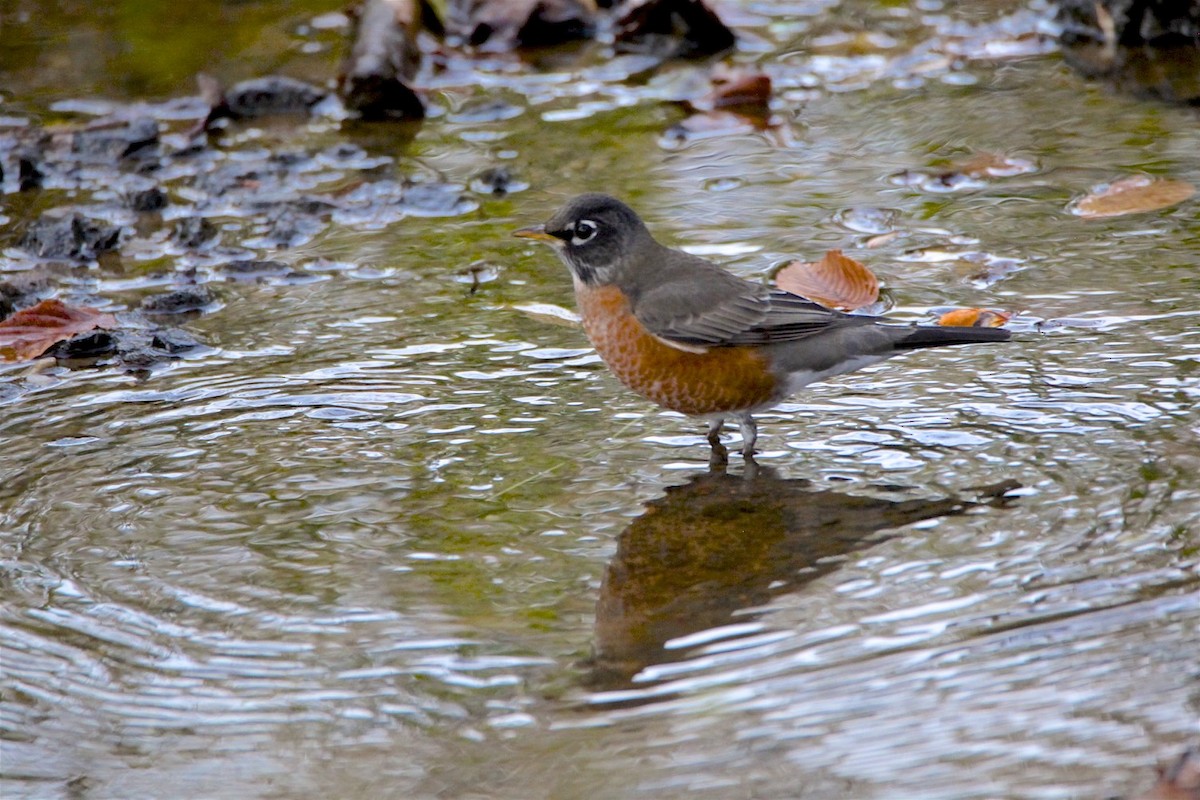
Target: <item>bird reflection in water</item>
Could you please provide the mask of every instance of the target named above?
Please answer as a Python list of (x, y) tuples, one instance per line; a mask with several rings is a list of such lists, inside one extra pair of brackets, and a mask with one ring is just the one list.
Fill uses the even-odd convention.
[(746, 475), (732, 475), (718, 469), (692, 477), (687, 484), (667, 488), (665, 495), (648, 503), (645, 512), (631, 523), (619, 536), (617, 552), (606, 570), (597, 606), (594, 651), (587, 680), (591, 688), (602, 691), (628, 687), (636, 674), (648, 666), (685, 659), (687, 650), (667, 649), (667, 642), (735, 622), (751, 622), (755, 617), (738, 613), (761, 605), (838, 569), (846, 555), (872, 547), (896, 534), (884, 533), (914, 522), (961, 513), (978, 505), (1003, 503), (1005, 493), (1018, 486), (1013, 481), (973, 490), (976, 501), (952, 497), (895, 501), (818, 489), (808, 480), (780, 478), (773, 471), (750, 463)]

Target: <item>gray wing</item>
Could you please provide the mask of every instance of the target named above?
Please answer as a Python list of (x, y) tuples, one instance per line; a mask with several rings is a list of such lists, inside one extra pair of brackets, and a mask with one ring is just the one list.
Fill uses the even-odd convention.
[(849, 315), (823, 308), (801, 297), (746, 281), (723, 271), (715, 270), (702, 276), (694, 274), (661, 284), (640, 297), (633, 309), (634, 315), (650, 332), (663, 339), (689, 346), (707, 347), (741, 345), (760, 345), (804, 339), (837, 327), (872, 323), (875, 318)]

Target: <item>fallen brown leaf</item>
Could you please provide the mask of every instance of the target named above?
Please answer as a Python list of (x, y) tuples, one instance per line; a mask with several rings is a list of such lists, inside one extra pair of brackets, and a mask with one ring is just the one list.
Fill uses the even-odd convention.
[(945, 313), (938, 319), (937, 324), (941, 326), (958, 327), (1001, 327), (1011, 318), (1012, 314), (1004, 311), (976, 308), (960, 308)]
[(1159, 780), (1152, 788), (1137, 796), (1134, 800), (1197, 800), (1200, 796), (1200, 749), (1193, 748), (1183, 753), (1169, 765), (1159, 770)]
[(1154, 178), (1142, 175), (1134, 175), (1098, 187), (1075, 203), (1074, 213), (1086, 219), (1103, 218), (1152, 211), (1172, 206), (1193, 196), (1196, 190), (1193, 185), (1184, 181)]
[(1035, 163), (1027, 159), (981, 151), (954, 167), (953, 171), (974, 178), (999, 177), (1008, 177), (1036, 171), (1037, 167)]
[(772, 90), (771, 77), (760, 71), (743, 68), (730, 68), (718, 66), (710, 77), (711, 91), (694, 104), (697, 108), (707, 110), (721, 108), (735, 107), (760, 113), (768, 113)]
[(777, 287), (803, 297), (826, 307), (852, 311), (874, 303), (879, 297), (879, 285), (876, 276), (863, 264), (842, 254), (841, 250), (829, 250), (819, 262), (794, 261), (784, 266), (776, 273), (775, 280)]
[(36, 306), (16, 312), (0, 323), (0, 356), (9, 361), (31, 360), (39, 357), (55, 344), (70, 339), (77, 334), (99, 328), (116, 328), (117, 322), (113, 316), (89, 307), (69, 306), (55, 299), (41, 301)]

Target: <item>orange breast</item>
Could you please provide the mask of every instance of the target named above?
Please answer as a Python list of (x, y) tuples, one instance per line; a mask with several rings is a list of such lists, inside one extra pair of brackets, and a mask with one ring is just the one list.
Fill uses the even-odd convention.
[(720, 347), (701, 352), (687, 352), (664, 343), (650, 333), (633, 315), (625, 295), (613, 286), (589, 287), (577, 283), (576, 296), (584, 327), (594, 347), (612, 372), (628, 387), (665, 408), (691, 415), (705, 415), (746, 410), (775, 401), (778, 382), (760, 353), (750, 347)]

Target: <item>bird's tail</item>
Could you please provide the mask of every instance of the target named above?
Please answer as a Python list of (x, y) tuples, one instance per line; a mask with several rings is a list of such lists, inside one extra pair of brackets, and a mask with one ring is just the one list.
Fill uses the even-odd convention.
[(942, 326), (914, 326), (910, 334), (895, 342), (894, 348), (900, 351), (942, 346), (1007, 341), (1011, 339), (1011, 331), (1001, 328)]

